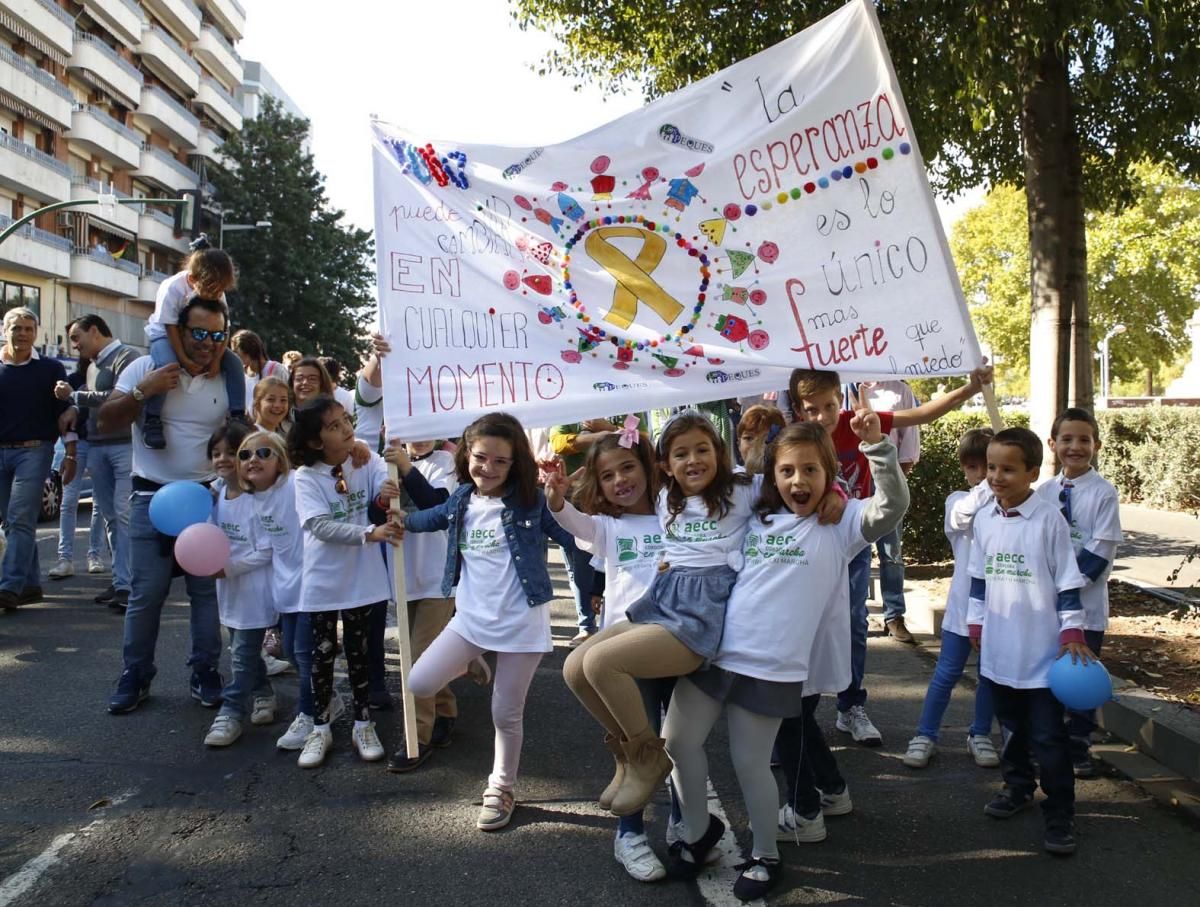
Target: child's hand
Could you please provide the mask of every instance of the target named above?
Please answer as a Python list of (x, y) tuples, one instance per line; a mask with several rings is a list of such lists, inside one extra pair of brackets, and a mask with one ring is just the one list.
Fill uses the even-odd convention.
[(391, 346), (381, 333), (374, 333), (371, 337), (372, 351), (377, 357), (381, 359), (391, 352)]
[(399, 547), (404, 534), (404, 527), (402, 522), (396, 522), (394, 516), (386, 523), (373, 527), (367, 537), (369, 542), (385, 542), (394, 547)]
[(972, 393), (978, 393), (984, 385), (992, 385), (994, 376), (994, 367), (988, 363), (985, 356), (982, 366), (972, 371), (967, 385)]
[(855, 414), (850, 421), (850, 427), (854, 432), (864, 443), (871, 444), (878, 443), (883, 438), (879, 416), (873, 411), (865, 395), (860, 392), (852, 396), (852, 404), (855, 410)]
[(565, 474), (565, 467), (560, 459), (539, 464), (542, 472), (545, 493), (549, 509), (553, 512), (558, 512), (562, 510), (569, 484)]
[(1061, 646), (1058, 658), (1070, 652), (1072, 663), (1076, 663), (1080, 660), (1085, 665), (1092, 661), (1098, 661), (1096, 656), (1085, 643), (1072, 642)]
[(389, 502), (396, 498), (400, 497), (401, 493), (399, 484), (390, 478), (383, 481), (380, 486), (379, 497)]
[(396, 466), (401, 476), (406, 476), (412, 468), (411, 458), (400, 440), (390, 440), (382, 455), (388, 464)]
[(619, 427), (604, 419), (594, 419), (585, 421), (581, 425), (582, 430), (589, 433), (603, 433), (617, 431)]
[(352, 466), (356, 469), (364, 468), (370, 460), (372, 451), (369, 446), (363, 440), (356, 440), (352, 448), (351, 455), (351, 460)]
[(817, 507), (818, 523), (822, 525), (839, 524), (846, 508), (846, 499), (831, 487), (822, 498)]

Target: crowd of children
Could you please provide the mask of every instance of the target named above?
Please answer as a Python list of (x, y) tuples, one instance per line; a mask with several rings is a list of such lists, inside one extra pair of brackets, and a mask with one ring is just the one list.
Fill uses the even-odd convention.
[[(653, 440), (631, 423), (595, 439), (571, 478), (560, 461), (537, 461), (521, 423), (506, 414), (488, 414), (468, 426), (452, 453), (434, 441), (391, 443), (381, 456), (360, 448), (346, 410), (331, 396), (319, 395), (290, 411), (283, 382), (265, 377), (254, 390), (257, 431), (231, 422), (208, 445), (215, 474), (213, 520), (231, 539), (231, 561), (219, 577), (220, 614), (231, 638), (233, 674), (205, 743), (229, 746), (251, 725), (274, 723), (279, 706), (259, 654), (266, 628), (282, 623), (283, 659), (296, 665), (301, 683), (295, 718), (278, 743), (309, 769), (326, 761), (341, 701), (332, 688), (339, 618), (353, 704), (352, 746), (366, 762), (386, 757), (371, 719), (373, 665), (381, 664), (379, 614), (391, 596), (389, 548), (404, 539), (408, 620), (415, 650), (409, 685), (417, 706), (417, 756), (402, 748), (386, 762), (392, 772), (412, 772), (449, 741), (458, 709), (448, 684), (464, 674), (493, 685), (494, 756), (476, 825), (487, 832), (505, 827), (514, 813), (527, 695), (541, 658), (552, 649), (546, 540), (591, 556), (605, 579), (601, 629), (573, 650), (563, 666), (564, 681), (602, 728), (615, 772), (596, 800), (618, 819), (613, 855), (639, 881), (694, 874), (712, 858), (725, 826), (708, 812), (706, 737), (723, 710), (730, 724), (730, 754), (751, 823), (753, 847), (733, 890), (743, 901), (767, 894), (780, 879), (779, 843), (823, 841), (826, 817), (851, 811), (850, 792), (815, 717), (821, 694), (838, 695), (837, 727), (868, 746), (882, 741), (865, 711), (866, 593), (870, 546), (900, 524), (910, 495), (889, 430), (931, 421), (974, 395), (991, 377), (984, 367), (959, 390), (913, 409), (878, 414), (856, 393), (846, 400), (836, 373), (796, 370), (789, 385), (790, 414), (768, 404), (747, 408), (737, 429), (738, 460), (706, 415), (690, 409), (672, 414)], [(1059, 854), (1074, 852), (1074, 777), (1088, 775), (1094, 715), (1065, 711), (1049, 690), (1048, 671), (1056, 657), (1095, 658), (1107, 620), (1106, 581), (1120, 536), (1115, 490), (1090, 466), (1100, 439), (1091, 414), (1072, 408), (1055, 421), (1050, 442), (1063, 471), (1036, 491), (1042, 443), (1027, 429), (968, 430), (959, 450), (966, 487), (945, 502), (945, 528), (955, 559), (939, 658), (904, 765), (924, 769), (936, 755), (943, 713), (973, 651), (979, 651), (980, 675), (966, 748), (979, 766), (1002, 769), (1003, 787), (984, 812), (1003, 819), (1031, 804), (1039, 780), (1044, 792), (1045, 849)], [(669, 776), (669, 869), (649, 845), (644, 809)], [(781, 806), (772, 764), (783, 767), (788, 792)], [(995, 717), (1006, 742), (998, 753), (991, 736)]]

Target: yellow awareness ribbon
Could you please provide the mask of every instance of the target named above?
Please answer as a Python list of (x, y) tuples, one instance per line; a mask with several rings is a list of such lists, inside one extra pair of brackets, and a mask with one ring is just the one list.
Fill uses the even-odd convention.
[[(666, 240), (658, 234), (632, 226), (607, 226), (591, 231), (585, 240), (585, 252), (598, 264), (614, 277), (617, 283), (614, 293), (612, 307), (603, 319), (621, 328), (628, 328), (636, 317), (638, 299), (642, 300), (662, 318), (667, 325), (672, 324), (684, 307), (649, 275), (660, 263), (667, 249)], [(642, 238), (643, 246), (634, 260), (611, 243), (609, 238)]]

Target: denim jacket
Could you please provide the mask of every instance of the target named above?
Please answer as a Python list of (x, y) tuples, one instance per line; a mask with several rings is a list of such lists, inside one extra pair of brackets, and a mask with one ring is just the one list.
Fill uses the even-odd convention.
[[(530, 607), (541, 606), (553, 598), (552, 586), (546, 565), (543, 546), (543, 536), (549, 536), (563, 548), (565, 556), (575, 551), (574, 537), (559, 525), (548, 509), (543, 495), (539, 490), (535, 506), (528, 508), (519, 506), (510, 492), (503, 497), (502, 526), (517, 574)], [(460, 578), (462, 566), (460, 544), (467, 507), (475, 488), (471, 483), (460, 484), (444, 502), (433, 504), (421, 486), (425, 478), (413, 469), (404, 480), (404, 487), (419, 507), (425, 508), (405, 516), (406, 531), (417, 532), (448, 530), (447, 558), (442, 585), (442, 595), (448, 598)]]

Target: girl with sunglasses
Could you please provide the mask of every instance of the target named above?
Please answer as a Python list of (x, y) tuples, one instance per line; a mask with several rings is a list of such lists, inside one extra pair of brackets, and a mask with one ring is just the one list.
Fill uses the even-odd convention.
[(355, 444), (354, 429), (343, 407), (331, 397), (320, 396), (298, 408), (288, 439), (289, 456), (298, 466), (295, 479), (296, 510), (302, 529), (303, 563), (300, 608), (312, 621), (314, 728), (305, 741), (298, 763), (303, 769), (321, 766), (332, 744), (331, 706), (338, 617), (340, 613), (344, 634), (343, 645), (354, 702), (353, 746), (365, 761), (379, 761), (386, 755), (370, 719), (368, 638), (373, 607), (387, 601), (392, 591), (386, 564), (374, 542), (398, 543), (402, 530), (398, 524), (371, 525), (367, 507), (373, 503), (386, 511), (390, 500), (400, 494), (397, 485), (388, 479), (385, 461), (373, 453), (362, 467), (355, 467), (352, 456)]

